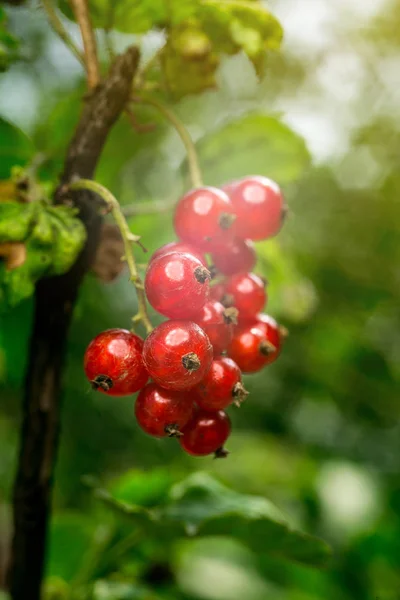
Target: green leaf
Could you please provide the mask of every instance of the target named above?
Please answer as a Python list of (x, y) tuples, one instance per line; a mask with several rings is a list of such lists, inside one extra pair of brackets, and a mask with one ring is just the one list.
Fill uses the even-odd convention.
[(143, 472), (136, 470), (129, 470), (113, 482), (111, 486), (111, 492), (115, 498), (121, 501), (148, 507), (150, 507), (163, 502), (174, 479), (172, 475), (163, 469), (155, 469), (150, 472)]
[(8, 32), (7, 27), (7, 16), (3, 8), (0, 5), (0, 72), (5, 71), (9, 66), (11, 62), (17, 58), (17, 51), (19, 46), (19, 42), (13, 35)]
[(261, 174), (276, 180), (283, 186), (297, 179), (310, 164), (310, 156), (303, 139), (276, 117), (253, 113), (230, 123), (202, 139), (197, 147), (205, 180), (211, 185), (216, 185), (251, 174)]
[(25, 166), (29, 162), (33, 155), (34, 149), (32, 144), (28, 137), (17, 127), (4, 119), (0, 117), (0, 179), (8, 179), (11, 172), (11, 168), (15, 165)]
[(74, 263), (86, 239), (86, 231), (81, 220), (76, 217), (76, 210), (66, 206), (51, 206), (47, 208), (46, 215), (49, 219), (53, 232), (52, 261), (49, 275), (60, 275), (69, 270)]
[(124, 582), (100, 580), (95, 583), (93, 590), (93, 600), (158, 600), (161, 596), (156, 595), (146, 587)]
[[(108, 0), (88, 0), (89, 8), (93, 25), (97, 28), (112, 28), (124, 33), (138, 34), (145, 33), (154, 27), (160, 27), (167, 21), (167, 3), (163, 0), (115, 0), (113, 3)], [(68, 18), (75, 20), (74, 16), (70, 8), (69, 3), (64, 0), (60, 0), (59, 5), (61, 9)]]
[(25, 262), (19, 267), (8, 270), (4, 260), (0, 261), (0, 311), (7, 310), (33, 294), (36, 282), (44, 276), (59, 275), (69, 270), (75, 261), (86, 239), (86, 231), (81, 221), (77, 218), (75, 209), (64, 206), (50, 206), (37, 202), (22, 204), (15, 202), (2, 202), (0, 206), (0, 242), (25, 242), (27, 256)]
[(216, 87), (215, 75), (219, 62), (219, 58), (213, 50), (211, 41), (205, 33), (197, 27), (190, 25), (186, 27), (172, 30), (169, 35), (161, 56), (165, 84), (170, 94), (177, 100), (185, 95), (198, 93), (206, 89)]
[(57, 514), (53, 517), (51, 525), (49, 543), (49, 555), (47, 569), (48, 576), (57, 577), (70, 582), (79, 570), (82, 564), (83, 557), (90, 546), (94, 535), (95, 528), (89, 519), (82, 514), (70, 512)]
[(35, 202), (23, 204), (13, 201), (0, 202), (0, 242), (17, 241), (24, 241), (28, 235), (34, 221), (40, 209), (40, 205)]
[(330, 555), (330, 550), (326, 543), (319, 539), (302, 533), (291, 527), (286, 518), (274, 505), (265, 498), (240, 494), (226, 487), (205, 473), (196, 473), (172, 488), (170, 496), (171, 502), (164, 510), (162, 518), (171, 520), (184, 526), (189, 533), (200, 535), (228, 535), (239, 539), (256, 553), (272, 553), (287, 559), (319, 567), (324, 567)]

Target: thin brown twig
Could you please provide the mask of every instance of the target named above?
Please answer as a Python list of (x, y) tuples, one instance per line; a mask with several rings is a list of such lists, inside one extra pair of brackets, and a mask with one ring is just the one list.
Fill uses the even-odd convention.
[(71, 3), (74, 14), (80, 28), (84, 49), (85, 64), (86, 68), (88, 85), (89, 89), (95, 88), (100, 83), (100, 70), (98, 58), (96, 40), (93, 28), (91, 22), (87, 0), (71, 0)]
[(54, 5), (53, 0), (42, 0), (42, 5), (46, 13), (51, 26), (55, 32), (71, 51), (80, 63), (85, 67), (85, 61), (84, 57), (82, 53), (76, 46), (72, 39), (67, 32), (65, 28), (55, 9)]

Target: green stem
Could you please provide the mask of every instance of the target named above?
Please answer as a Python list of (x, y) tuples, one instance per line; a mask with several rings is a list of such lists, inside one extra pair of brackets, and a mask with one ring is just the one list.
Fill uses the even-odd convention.
[(132, 235), (119, 203), (110, 191), (100, 184), (92, 180), (85, 179), (81, 179), (69, 185), (69, 189), (74, 190), (88, 190), (93, 192), (100, 196), (106, 203), (110, 207), (110, 211), (120, 231), (123, 241), (125, 254), (124, 259), (126, 260), (130, 274), (130, 278), (136, 289), (138, 301), (138, 313), (133, 319), (134, 323), (141, 321), (146, 329), (147, 333), (151, 332), (153, 328), (148, 315), (143, 283), (139, 275), (136, 263), (132, 249), (132, 242), (139, 242), (140, 237)]
[(47, 15), (49, 22), (53, 29), (71, 51), (84, 68), (85, 66), (85, 61), (83, 55), (80, 51), (75, 45), (73, 41), (68, 34), (53, 5), (53, 0), (42, 0), (42, 5)]
[(141, 103), (150, 105), (156, 108), (173, 126), (180, 137), (186, 149), (189, 167), (191, 181), (193, 187), (202, 187), (202, 177), (197, 152), (193, 141), (186, 127), (174, 113), (164, 105), (153, 98), (144, 97), (140, 97), (136, 99)]

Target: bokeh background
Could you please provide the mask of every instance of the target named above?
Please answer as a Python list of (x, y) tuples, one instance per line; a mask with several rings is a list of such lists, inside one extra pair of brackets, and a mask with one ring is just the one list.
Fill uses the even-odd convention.
[[(269, 55), (266, 73), (260, 83), (244, 54), (225, 59), (218, 71), (218, 89), (181, 100), (174, 108), (197, 142), (205, 181), (216, 185), (238, 176), (257, 173), (276, 178), (284, 190), (291, 214), (278, 238), (258, 244), (259, 261), (256, 270), (269, 279), (269, 312), (289, 328), (290, 334), (279, 361), (245, 382), (251, 394), (240, 410), (230, 410), (234, 426), (228, 460), (194, 459), (184, 455), (173, 440), (159, 441), (146, 437), (134, 423), (133, 398), (110, 399), (91, 392), (82, 372), (82, 355), (91, 337), (109, 326), (128, 327), (136, 305), (135, 294), (125, 275), (108, 285), (88, 275), (81, 293), (70, 337), (62, 419), (62, 437), (57, 467), (48, 589), (54, 598), (68, 598), (68, 582), (88, 574), (96, 578), (92, 599), (283, 600), (393, 600), (400, 597), (400, 90), (400, 3), (395, 0), (272, 0), (268, 4), (286, 32), (281, 52)], [(302, 529), (328, 541), (335, 551), (329, 568), (319, 570), (257, 555), (234, 537), (183, 540), (167, 546), (163, 539), (140, 539), (108, 565), (89, 554), (92, 531), (101, 539), (102, 514), (81, 476), (95, 476), (106, 486), (131, 485), (131, 495), (150, 503), (174, 482), (197, 470), (208, 472), (239, 492), (267, 496)], [(0, 114), (28, 133), (46, 158), (49, 178), (56, 175), (79, 110), (84, 83), (81, 67), (50, 29), (41, 9), (36, 5), (8, 10), (12, 31), (24, 41), (25, 58), (0, 77)], [(114, 129), (96, 175), (126, 205), (158, 207), (154, 215), (131, 215), (130, 225), (150, 251), (173, 239), (170, 204), (188, 187), (184, 150), (176, 133), (150, 108), (138, 110), (138, 119), (158, 125), (153, 132), (137, 135), (124, 118)], [(0, 473), (1, 547), (11, 526), (9, 504), (16, 461), (23, 380), (33, 304), (28, 300), (0, 319)], [(161, 33), (142, 37), (146, 57), (160, 44)], [(114, 34), (115, 47), (123, 49), (133, 38)], [(77, 26), (65, 21), (72, 35), (78, 40)], [(147, 260), (138, 249), (137, 261)]]

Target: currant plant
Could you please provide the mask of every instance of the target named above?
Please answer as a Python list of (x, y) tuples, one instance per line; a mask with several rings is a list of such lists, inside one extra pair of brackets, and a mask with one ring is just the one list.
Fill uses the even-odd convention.
[[(62, 367), (68, 328), (82, 278), (94, 265), (106, 224), (117, 231), (120, 254), (115, 272), (121, 272), (120, 262), (126, 266), (137, 297), (137, 313), (132, 315), (131, 328), (114, 327), (98, 333), (88, 345), (82, 363), (89, 384), (106, 402), (137, 394), (132, 412), (141, 430), (154, 438), (177, 438), (159, 444), (174, 443), (192, 457), (227, 457), (226, 443), (231, 433), (231, 415), (248, 397), (242, 374), (258, 372), (279, 358), (287, 331), (265, 312), (268, 300), (265, 281), (258, 273), (259, 243), (277, 236), (288, 212), (279, 184), (263, 175), (239, 173), (228, 177), (203, 176), (197, 149), (187, 128), (171, 107), (174, 102), (217, 86), (216, 72), (224, 56), (246, 55), (258, 77), (262, 77), (268, 53), (279, 48), (283, 30), (275, 18), (259, 0), (182, 0), (109, 3), (97, 0), (42, 0), (41, 5), (53, 29), (84, 68), (88, 88), (80, 121), (66, 151), (64, 168), (59, 165), (59, 156), (43, 159), (19, 131), (0, 119), (0, 133), (10, 139), (11, 156), (0, 164), (0, 309), (6, 311), (35, 293), (35, 317), (27, 383), (21, 456), (16, 486), (14, 519), (16, 527), (10, 584), (13, 600), (40, 599), (52, 469), (56, 452)], [(132, 135), (145, 135), (154, 125), (142, 121), (143, 114), (159, 115), (174, 128), (186, 150), (189, 185), (174, 201), (173, 227), (177, 238), (155, 250), (142, 271), (133, 248), (146, 252), (138, 232), (131, 231), (123, 208), (110, 190), (93, 179), (96, 165), (111, 128), (123, 112), (133, 129)], [(111, 31), (139, 36), (151, 31), (162, 35), (162, 45), (146, 63), (141, 48), (135, 45), (116, 57)], [(6, 15), (0, 7), (0, 71), (17, 57), (18, 43), (6, 30)], [(282, 539), (293, 534), (288, 525), (265, 504), (262, 512), (249, 509), (246, 523), (254, 518), (278, 533)], [(218, 505), (220, 491), (209, 481), (185, 483), (188, 494), (203, 488), (217, 508), (211, 519), (227, 512)], [(175, 520), (164, 506), (154, 513), (139, 509), (144, 522), (171, 524)], [(231, 161), (228, 150), (224, 156), (211, 145), (204, 153), (210, 165)], [(66, 18), (77, 23), (81, 35), (82, 51), (63, 26)], [(130, 516), (137, 513), (100, 490), (96, 496)], [(101, 61), (94, 28), (105, 30), (104, 57)], [(96, 597), (92, 590), (82, 595), (62, 592), (60, 598)], [(234, 147), (237, 128), (228, 126), (229, 148)], [(268, 116), (252, 125), (262, 137)], [(154, 327), (148, 305), (157, 313), (158, 325)], [(33, 514), (34, 532), (24, 516)], [(38, 504), (30, 507), (32, 487)], [(40, 540), (38, 553), (35, 547), (36, 534)], [(36, 457), (30, 470), (30, 454)]]

